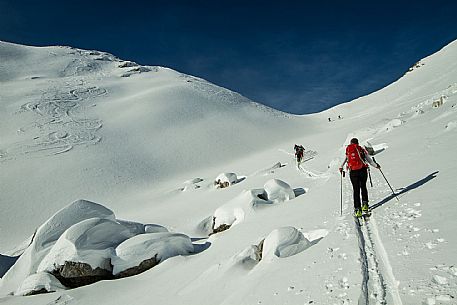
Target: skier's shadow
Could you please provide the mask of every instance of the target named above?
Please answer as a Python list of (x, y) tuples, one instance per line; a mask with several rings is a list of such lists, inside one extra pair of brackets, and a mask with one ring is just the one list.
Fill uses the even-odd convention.
[(372, 210), (381, 206), (398, 196), (405, 193), (417, 188), (428, 182), (433, 179), (437, 177), (435, 176), (440, 172), (438, 171), (434, 171), (436, 172), (430, 174), (422, 179), (404, 188), (400, 188), (400, 192), (393, 194), (390, 195), (379, 202), (370, 207)]

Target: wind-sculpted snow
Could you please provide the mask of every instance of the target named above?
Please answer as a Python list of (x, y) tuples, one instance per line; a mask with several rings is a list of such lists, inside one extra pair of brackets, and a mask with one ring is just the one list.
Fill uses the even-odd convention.
[(57, 212), (38, 228), (30, 245), (6, 274), (3, 278), (0, 288), (0, 293), (14, 291), (26, 277), (36, 272), (40, 263), (63, 233), (73, 225), (85, 220), (96, 217), (104, 219), (114, 220), (115, 217), (113, 212), (99, 204), (83, 200), (78, 200)]
[(285, 182), (278, 179), (272, 179), (265, 183), (264, 187), (268, 200), (275, 202), (282, 202), (294, 199), (295, 198), (295, 194), (293, 190), (290, 186), (290, 185)]
[(255, 210), (272, 204), (287, 201), (295, 198), (294, 192), (286, 182), (277, 179), (273, 179), (266, 182), (263, 189), (255, 189), (244, 191), (239, 195), (217, 209), (216, 210), (213, 215), (213, 232), (219, 232), (221, 227), (228, 228), (231, 226), (239, 224), (247, 217), (255, 213)]
[(171, 257), (179, 255), (187, 255), (194, 252), (194, 247), (189, 237), (183, 234), (164, 232), (160, 233), (152, 233), (139, 235), (129, 239), (122, 243), (116, 248), (116, 252), (112, 262), (114, 275), (118, 274), (130, 268), (137, 266), (142, 262), (149, 259), (153, 258), (157, 259), (157, 263), (161, 262)]
[(235, 184), (239, 183), (245, 179), (245, 177), (238, 177), (237, 174), (233, 173), (221, 173), (216, 177), (214, 181), (214, 185), (218, 188), (225, 188)]
[(115, 248), (121, 243), (127, 239), (139, 234), (144, 233), (144, 231), (131, 230), (115, 221), (106, 219), (92, 218), (80, 222), (69, 228), (62, 234), (38, 267), (38, 272), (43, 271), (52, 272), (56, 265), (64, 265), (66, 261), (87, 263), (94, 269), (98, 267), (111, 271), (110, 260)]
[(26, 295), (24, 296), (46, 292), (53, 292), (66, 289), (52, 274), (45, 272), (39, 272), (29, 276), (23, 281), (19, 287), (15, 292), (15, 295)]
[(57, 241), (57, 240), (67, 229), (76, 224), (87, 219), (96, 218), (114, 220), (115, 218), (113, 211), (99, 204), (90, 201), (82, 200), (77, 200), (59, 211), (50, 218), (42, 225), (38, 228), (31, 245), (38, 251), (50, 246)]
[(237, 182), (238, 180), (238, 178), (236, 174), (234, 173), (220, 173), (215, 179), (215, 181), (219, 181), (222, 183), (227, 182), (225, 183), (233, 184)]
[[(159, 225), (151, 224), (144, 225), (139, 223), (122, 220), (116, 220), (112, 211), (98, 204), (80, 199), (71, 204), (54, 215), (37, 230), (31, 244), (7, 273), (2, 280), (0, 288), (0, 294), (6, 294), (12, 292), (18, 295), (34, 294), (53, 291), (64, 288), (63, 284), (75, 287), (103, 279), (98, 275), (91, 280), (87, 279), (93, 275), (83, 273), (90, 269), (96, 271), (101, 270), (108, 275), (106, 279), (114, 278), (116, 274), (140, 265), (145, 261), (152, 258), (156, 259), (156, 264), (168, 258), (179, 255), (188, 255), (194, 251), (194, 247), (189, 237), (183, 234), (169, 233), (167, 229)], [(153, 266), (146, 267), (129, 274), (130, 276), (146, 270)], [(80, 285), (75, 279), (77, 272), (83, 279)], [(66, 274), (72, 274), (69, 280), (65, 279)], [(84, 268), (71, 271), (70, 268)], [(114, 265), (116, 272), (112, 274)]]
[[(306, 250), (320, 242), (329, 232), (323, 229), (314, 230), (304, 233), (294, 227), (288, 226), (278, 228), (273, 230), (265, 237), (261, 237), (256, 244), (250, 245), (226, 259), (220, 259), (226, 255), (221, 255), (218, 259), (216, 264), (209, 266), (205, 266), (205, 270), (200, 270), (198, 277), (190, 283), (182, 292), (187, 293), (192, 293), (198, 286), (202, 285), (206, 291), (208, 285), (214, 290), (222, 280), (226, 286), (230, 286), (235, 282), (241, 281), (246, 282), (253, 281), (261, 285), (268, 285), (264, 279), (266, 274), (271, 274), (270, 272), (282, 264), (281, 259), (297, 255), (302, 255), (298, 261), (306, 261), (307, 257)], [(240, 277), (233, 277), (234, 273)], [(287, 276), (283, 281), (288, 281)]]
[(282, 258), (294, 255), (300, 253), (312, 245), (309, 240), (305, 238), (303, 234), (294, 227), (282, 227), (284, 228), (279, 228), (271, 232), (265, 239), (263, 243), (262, 259), (270, 260), (276, 257)]

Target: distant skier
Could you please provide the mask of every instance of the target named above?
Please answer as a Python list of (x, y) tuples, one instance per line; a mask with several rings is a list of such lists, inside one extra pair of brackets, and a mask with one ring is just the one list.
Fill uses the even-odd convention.
[[(373, 161), (368, 152), (364, 148), (360, 146), (357, 138), (352, 138), (346, 149), (346, 157), (339, 169), (340, 173), (343, 173), (343, 168), (346, 163), (350, 174), (350, 178), (353, 188), (354, 213), (356, 217), (361, 217), (363, 213), (368, 213), (369, 209), (368, 202), (368, 192), (366, 184), (368, 176), (368, 164), (380, 170), (380, 165)], [(362, 204), (361, 206), (360, 195), (362, 195)]]
[(299, 145), (295, 144), (294, 147), (295, 152), (295, 156), (297, 163), (297, 167), (299, 166), (303, 158), (305, 149), (302, 145)]

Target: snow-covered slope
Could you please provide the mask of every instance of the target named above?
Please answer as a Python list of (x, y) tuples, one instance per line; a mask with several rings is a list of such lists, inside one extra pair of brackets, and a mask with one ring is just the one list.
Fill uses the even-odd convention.
[(298, 121), (285, 114), (252, 102), (235, 93), (198, 79), (162, 67), (142, 67), (130, 62), (121, 61), (110, 54), (94, 51), (86, 51), (64, 47), (51, 47), (41, 48), (20, 46), (8, 43), (0, 43), (1, 66), (0, 113), (0, 161), (2, 165), (1, 187), (2, 203), (6, 203), (0, 226), (1, 251), (10, 250), (21, 239), (25, 239), (31, 233), (29, 228), (24, 232), (12, 217), (19, 202), (24, 208), (21, 215), (29, 220), (32, 228), (36, 228), (57, 210), (76, 199), (89, 198), (98, 202), (109, 202), (111, 208), (126, 210), (136, 209), (135, 194), (151, 189), (171, 177), (245, 156), (284, 140), (282, 126), (298, 135)]
[[(370, 95), (314, 115), (293, 116), (269, 109), (207, 82), (161, 67), (137, 67), (105, 53), (57, 47), (35, 48), (0, 43), (0, 145), (1, 187), (0, 253), (13, 256), (28, 245), (27, 238), (54, 213), (75, 199), (86, 198), (108, 207), (120, 218), (165, 226), (171, 233), (183, 233), (191, 238), (196, 254), (173, 257), (135, 277), (97, 283), (77, 289), (30, 297), (4, 296), (12, 290), (7, 274), (0, 290), (0, 303), (13, 304), (193, 304), (452, 304), (457, 296), (456, 235), (455, 185), (457, 133), (457, 41), (420, 61), (413, 70), (391, 85)], [(372, 169), (373, 186), (369, 191), (373, 214), (370, 221), (358, 228), (351, 215), (352, 196), (348, 178), (342, 179), (338, 172), (344, 147), (353, 136), (373, 144), (384, 175), (399, 194), (397, 202), (380, 171)], [(293, 144), (305, 145), (305, 161), (298, 169), (293, 160)], [(218, 177), (235, 177), (227, 188), (216, 188), (213, 182)], [(228, 224), (228, 230), (208, 236), (215, 225)], [(340, 217), (340, 195), (343, 200), (343, 209)]]

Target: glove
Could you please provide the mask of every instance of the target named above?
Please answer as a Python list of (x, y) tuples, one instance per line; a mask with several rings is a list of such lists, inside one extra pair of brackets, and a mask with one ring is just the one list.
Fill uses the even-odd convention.
[(339, 170), (340, 173), (344, 172), (343, 171), (343, 167), (340, 167)]
[(376, 167), (377, 169), (381, 169), (381, 168), (380, 164), (376, 163), (377, 166)]

